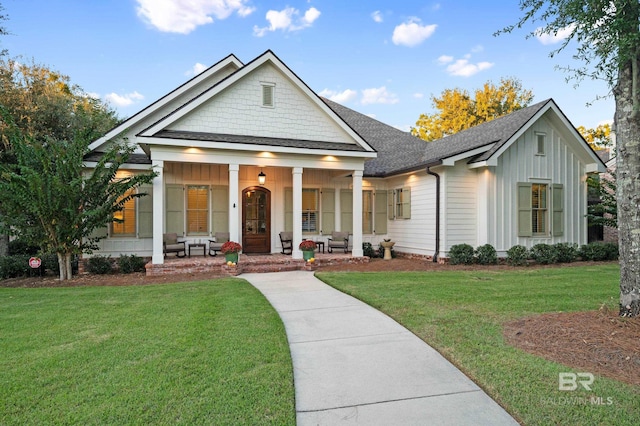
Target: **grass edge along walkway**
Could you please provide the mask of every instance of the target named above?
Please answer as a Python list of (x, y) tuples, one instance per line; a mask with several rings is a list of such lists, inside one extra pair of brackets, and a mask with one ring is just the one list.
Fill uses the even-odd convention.
[(513, 319), (544, 313), (595, 310), (604, 304), (616, 309), (619, 291), (619, 268), (614, 264), (560, 268), (532, 268), (504, 271), (339, 273), (316, 273), (317, 277), (335, 288), (353, 296), (389, 315), (437, 350), (464, 372), (524, 425), (571, 424), (602, 424), (633, 425), (640, 424), (640, 387), (597, 376), (589, 392), (581, 388), (572, 392), (558, 390), (559, 373), (578, 371), (524, 352), (506, 344), (502, 335), (502, 324)]
[(295, 413), (292, 364), (284, 327), (276, 312), (259, 292), (243, 279), (230, 278), (210, 281), (130, 287), (88, 287), (21, 289), (0, 289), (0, 424), (295, 424)]

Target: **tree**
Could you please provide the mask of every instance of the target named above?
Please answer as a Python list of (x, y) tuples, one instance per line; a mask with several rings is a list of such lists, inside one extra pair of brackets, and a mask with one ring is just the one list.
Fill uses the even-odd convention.
[[(5, 9), (4, 8), (0, 3), (0, 22), (8, 20), (8, 19), (7, 15), (6, 15), (1, 12)], [(8, 31), (7, 30), (4, 26), (0, 25), (0, 35), (8, 35)], [(1, 49), (0, 52), (0, 57), (5, 55), (7, 54), (7, 50), (5, 49)]]
[(505, 115), (527, 106), (534, 99), (531, 91), (523, 89), (520, 81), (512, 78), (502, 78), (499, 87), (490, 82), (486, 82), (482, 88), (475, 90), (473, 99), (466, 90), (457, 88), (444, 90), (439, 97), (432, 96), (432, 105), (438, 112), (432, 114), (421, 114), (416, 124), (411, 130), (412, 134), (426, 141), (432, 141)]
[(616, 172), (616, 190), (620, 260), (620, 314), (624, 316), (636, 316), (640, 314), (640, 178), (640, 88), (640, 3), (636, 0), (597, 0), (586, 2), (582, 0), (520, 0), (520, 7), (524, 15), (517, 24), (505, 28), (501, 32), (510, 32), (528, 22), (543, 21), (543, 26), (530, 33), (529, 37), (541, 34), (557, 34), (561, 31), (569, 34), (558, 49), (551, 52), (551, 56), (567, 47), (572, 40), (578, 43), (574, 57), (583, 64), (577, 69), (568, 69), (570, 77), (580, 81), (585, 78), (604, 79), (612, 90), (616, 105), (614, 121), (616, 130), (617, 157)]
[(91, 139), (58, 140), (50, 137), (38, 140), (26, 135), (15, 125), (11, 125), (11, 119), (5, 109), (3, 115), (8, 125), (5, 134), (10, 141), (15, 158), (15, 163), (0, 164), (0, 214), (4, 216), (3, 230), (16, 236), (31, 245), (41, 247), (44, 252), (56, 253), (59, 261), (61, 280), (72, 279), (71, 259), (75, 254), (89, 253), (98, 248), (96, 244), (101, 237), (92, 235), (96, 230), (104, 227), (114, 220), (114, 214), (122, 210), (125, 203), (144, 194), (135, 194), (132, 190), (143, 184), (151, 182), (156, 174), (150, 171), (123, 177), (116, 176), (118, 169), (128, 158), (135, 148), (126, 144), (113, 144), (100, 160), (95, 168), (89, 171), (84, 169), (82, 157), (89, 152), (88, 147)]
[(616, 189), (616, 182), (612, 174), (608, 173), (602, 176), (598, 175), (590, 176), (587, 180), (588, 189), (592, 195), (600, 201), (596, 204), (587, 205), (587, 215), (589, 226), (594, 225), (599, 225), (613, 228), (617, 228), (617, 212)]
[(595, 128), (586, 128), (583, 126), (576, 127), (578, 131), (594, 150), (600, 150), (608, 148), (612, 145), (611, 132), (611, 126), (608, 124), (602, 124), (604, 125), (599, 125)]

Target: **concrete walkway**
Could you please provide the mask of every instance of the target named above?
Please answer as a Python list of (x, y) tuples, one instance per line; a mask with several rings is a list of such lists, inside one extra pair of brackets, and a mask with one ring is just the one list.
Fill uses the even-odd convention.
[(297, 425), (310, 425), (361, 424), (366, 425), (516, 425), (519, 424), (475, 384), (427, 344), (386, 315), (353, 298), (334, 289), (315, 278), (312, 272), (295, 271), (275, 273), (245, 274), (240, 275), (263, 293), (279, 314), (285, 326), (293, 361)]

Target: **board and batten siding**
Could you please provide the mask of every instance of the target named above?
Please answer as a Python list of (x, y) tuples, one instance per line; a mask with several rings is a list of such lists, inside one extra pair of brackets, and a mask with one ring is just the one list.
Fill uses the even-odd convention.
[[(488, 204), (488, 221), (487, 242), (493, 245), (500, 254), (504, 254), (507, 250), (515, 245), (522, 245), (529, 248), (538, 243), (554, 244), (560, 242), (583, 244), (587, 242), (586, 198), (587, 192), (585, 173), (585, 165), (574, 153), (561, 134), (544, 116), (534, 124), (498, 158), (498, 166), (489, 168), (489, 193), (494, 201)], [(518, 232), (517, 186), (519, 182), (530, 183), (547, 183), (550, 189), (553, 184), (563, 184), (564, 201), (563, 234), (559, 236), (553, 236), (551, 231), (547, 236), (519, 237)], [(538, 133), (544, 133), (546, 138), (545, 155), (537, 155), (537, 137)], [(550, 197), (547, 227), (549, 232), (552, 212)]]
[[(175, 130), (269, 137), (312, 140), (353, 144), (356, 142), (293, 83), (272, 65), (265, 64), (249, 74), (171, 125), (168, 129)], [(274, 84), (274, 107), (262, 106), (262, 83)]]
[(447, 231), (441, 233), (441, 251), (449, 252), (451, 246), (466, 243), (476, 248), (477, 244), (478, 227), (477, 200), (479, 196), (477, 189), (477, 171), (468, 168), (467, 160), (457, 161), (453, 167), (446, 167), (441, 170), (441, 190), (442, 208), (441, 227)]
[(422, 171), (408, 175), (390, 179), (387, 183), (388, 189), (393, 189), (407, 187), (411, 187), (411, 214), (410, 219), (404, 219), (388, 220), (387, 231), (387, 238), (391, 238), (395, 243), (394, 250), (401, 252), (432, 256), (435, 250), (435, 192), (435, 178)]

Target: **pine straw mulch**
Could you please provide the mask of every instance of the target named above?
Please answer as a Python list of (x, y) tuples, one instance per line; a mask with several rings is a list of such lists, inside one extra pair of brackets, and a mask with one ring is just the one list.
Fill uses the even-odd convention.
[[(529, 317), (505, 324), (504, 335), (508, 343), (523, 350), (583, 371), (595, 373), (634, 385), (640, 385), (640, 317), (632, 318), (621, 318), (616, 311), (602, 309), (597, 311), (570, 313), (555, 313)], [(142, 285), (202, 280), (211, 279), (210, 274), (204, 273), (182, 274), (148, 277), (141, 273), (123, 275), (83, 275), (64, 283), (51, 276), (0, 280), (0, 287), (46, 287)], [(484, 270), (515, 270), (505, 264), (487, 267), (478, 265), (470, 266), (440, 265), (429, 262), (398, 258), (390, 261), (375, 259), (366, 264), (344, 264), (318, 267), (318, 271), (354, 271), (363, 272), (408, 271)], [(582, 263), (544, 266), (547, 268), (560, 267), (578, 267), (587, 264)]]

